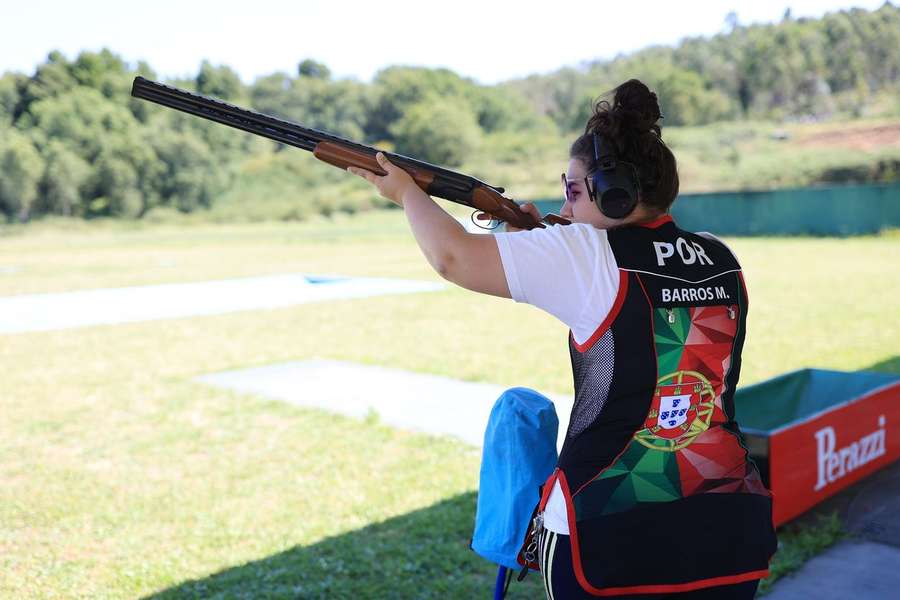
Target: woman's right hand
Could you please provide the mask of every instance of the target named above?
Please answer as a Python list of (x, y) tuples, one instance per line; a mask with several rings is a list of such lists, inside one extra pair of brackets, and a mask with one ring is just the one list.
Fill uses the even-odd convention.
[[(518, 206), (524, 212), (534, 217), (539, 222), (541, 218), (540, 212), (534, 203), (527, 202)], [(524, 230), (521, 228), (515, 227), (508, 223), (506, 223), (506, 232), (516, 232)], [(478, 220), (489, 221), (493, 218), (485, 213), (480, 213), (476, 217)]]
[[(518, 207), (524, 212), (534, 217), (536, 221), (540, 221), (541, 217), (540, 211), (538, 209), (534, 204), (530, 202), (526, 202)], [(507, 223), (506, 228), (507, 231), (512, 232), (520, 231), (523, 229), (515, 227)]]

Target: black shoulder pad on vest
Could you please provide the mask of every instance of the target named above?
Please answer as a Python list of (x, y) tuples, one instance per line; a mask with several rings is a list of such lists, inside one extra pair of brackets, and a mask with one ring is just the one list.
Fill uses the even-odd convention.
[(699, 282), (729, 272), (738, 271), (740, 267), (730, 250), (722, 243), (680, 229), (670, 222), (655, 228), (635, 227), (626, 227), (608, 230), (608, 239), (619, 267), (625, 270), (678, 278), (692, 282)]

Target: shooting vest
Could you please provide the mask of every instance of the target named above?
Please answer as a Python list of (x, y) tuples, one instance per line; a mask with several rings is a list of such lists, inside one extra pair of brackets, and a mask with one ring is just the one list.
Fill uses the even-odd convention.
[(608, 239), (620, 270), (618, 297), (606, 320), (582, 346), (569, 339), (576, 395), (567, 435), (556, 469), (548, 480), (539, 509), (543, 509), (555, 481), (559, 481), (566, 503), (576, 577), (586, 591), (598, 595), (673, 593), (767, 577), (768, 563), (777, 546), (773, 528), (771, 498), (741, 441), (732, 399), (738, 381), (748, 302), (739, 264), (729, 249), (716, 239), (680, 230), (668, 215), (646, 225), (609, 230)]

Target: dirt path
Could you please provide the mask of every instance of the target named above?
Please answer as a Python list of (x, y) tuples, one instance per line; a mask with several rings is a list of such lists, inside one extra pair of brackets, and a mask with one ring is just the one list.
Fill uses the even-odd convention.
[(852, 126), (845, 129), (824, 131), (807, 134), (801, 134), (796, 141), (797, 145), (803, 147), (834, 147), (861, 150), (873, 150), (882, 147), (900, 145), (900, 122), (882, 125), (870, 126)]

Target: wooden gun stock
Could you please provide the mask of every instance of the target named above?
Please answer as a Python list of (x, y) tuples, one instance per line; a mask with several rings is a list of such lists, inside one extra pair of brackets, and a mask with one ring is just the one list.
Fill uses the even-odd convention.
[[(466, 204), (499, 220), (521, 229), (543, 228), (548, 224), (569, 225), (570, 221), (551, 212), (538, 221), (533, 216), (521, 210), (516, 202), (504, 196), (495, 188), (488, 186), (478, 186), (472, 191), (470, 200)], [(334, 166), (344, 169), (350, 166), (366, 169), (380, 176), (387, 174), (378, 164), (373, 153), (350, 148), (334, 142), (323, 141), (316, 144), (313, 154), (316, 158)], [(427, 193), (440, 197), (444, 197), (435, 187), (440, 185), (436, 180), (434, 173), (427, 169), (405, 164), (402, 158), (396, 163), (407, 172), (421, 189)], [(385, 153), (391, 161), (395, 160), (391, 154)]]

